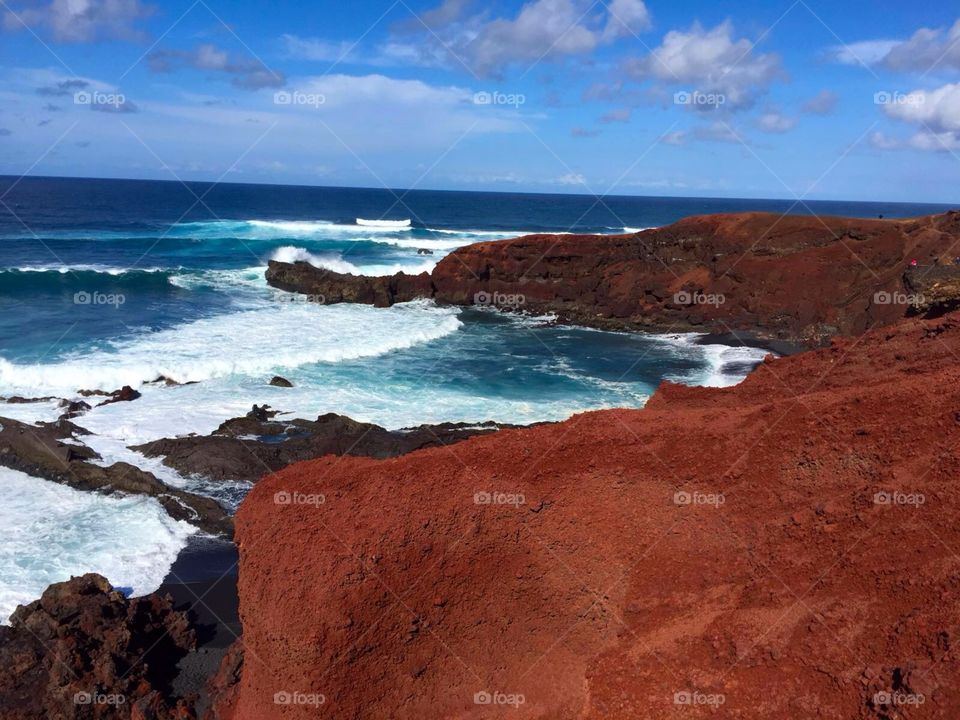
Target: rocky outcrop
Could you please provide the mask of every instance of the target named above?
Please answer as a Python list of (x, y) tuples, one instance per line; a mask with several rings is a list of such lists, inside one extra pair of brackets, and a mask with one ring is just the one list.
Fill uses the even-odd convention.
[(807, 353), (765, 362), (738, 387), (714, 390), (663, 383), (644, 410), (610, 410), (577, 415), (564, 423), (502, 432), (387, 460), (332, 456), (292, 466), (257, 483), (236, 516), (245, 661), (224, 671), (241, 678), (219, 708), (232, 720), (375, 718), (657, 719), (678, 717), (871, 719), (960, 717), (960, 670), (956, 618), (960, 613), (959, 494), (960, 460), (960, 313), (932, 320), (911, 319)]
[(225, 509), (212, 499), (180, 490), (164, 483), (153, 475), (127, 463), (118, 463), (105, 467), (91, 462), (101, 458), (93, 450), (76, 441), (75, 436), (87, 434), (85, 430), (65, 420), (34, 425), (0, 417), (0, 465), (51, 481), (67, 485), (79, 490), (128, 493), (154, 497), (173, 518), (189, 522), (212, 534), (232, 535), (232, 521)]
[(361, 302), (382, 305), (427, 296), (446, 304), (494, 306), (501, 309), (556, 314), (560, 320), (599, 328), (668, 331), (693, 330), (719, 334), (746, 333), (766, 339), (821, 345), (837, 334), (859, 334), (869, 327), (893, 323), (911, 313), (910, 302), (888, 301), (909, 293), (904, 274), (913, 259), (921, 265), (952, 262), (960, 236), (960, 212), (909, 220), (879, 220), (773, 215), (761, 213), (691, 217), (669, 226), (623, 236), (535, 235), (504, 241), (478, 243), (459, 249), (439, 262), (430, 277), (358, 278), (315, 268), (305, 263), (271, 263), (266, 277), (273, 286), (289, 291), (323, 295), (327, 302)]
[(302, 262), (294, 263), (283, 263), (271, 260), (268, 265), (267, 278), (270, 285), (279, 289), (311, 296), (320, 304), (351, 303), (371, 304), (381, 308), (416, 297), (429, 297), (432, 293), (430, 275), (425, 273), (415, 276), (399, 273), (390, 277), (371, 277), (337, 273)]
[(196, 646), (196, 636), (185, 613), (174, 610), (170, 598), (154, 595), (128, 600), (99, 575), (91, 574), (50, 586), (36, 602), (18, 608), (11, 617), (9, 626), (0, 626), (0, 716), (5, 720), (59, 719), (64, 720), (132, 718), (139, 720), (188, 720), (194, 717), (189, 700), (171, 697), (170, 687), (176, 663)]
[(422, 448), (453, 444), (473, 436), (491, 433), (508, 426), (494, 423), (473, 424), (453, 423), (426, 425), (404, 430), (390, 431), (376, 425), (358, 422), (342, 415), (328, 414), (320, 416), (314, 421), (298, 419), (280, 421), (275, 419), (277, 412), (256, 406), (246, 417), (226, 421), (211, 436), (191, 436), (159, 440), (130, 448), (151, 457), (162, 457), (165, 464), (186, 475), (198, 474), (214, 480), (243, 480), (253, 482), (292, 463), (328, 455), (350, 455), (380, 458), (396, 457)]

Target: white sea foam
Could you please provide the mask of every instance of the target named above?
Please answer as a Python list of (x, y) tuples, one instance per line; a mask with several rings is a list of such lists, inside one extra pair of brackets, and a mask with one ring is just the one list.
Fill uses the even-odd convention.
[(115, 586), (137, 595), (153, 592), (159, 587), (179, 553), (196, 529), (187, 523), (171, 519), (155, 499), (135, 496), (111, 497), (80, 491), (0, 467), (0, 524), (4, 529), (3, 541), (0, 545), (0, 622), (6, 623), (17, 606), (37, 599), (48, 585), (90, 572), (102, 574)]
[(125, 385), (136, 387), (161, 375), (179, 382), (196, 382), (234, 374), (253, 375), (320, 362), (335, 362), (379, 355), (431, 341), (454, 332), (461, 326), (457, 310), (438, 308), (427, 302), (407, 303), (384, 309), (355, 305), (324, 306), (296, 301), (298, 296), (290, 295), (288, 302), (265, 302), (268, 306), (206, 318), (153, 333), (146, 333), (111, 342), (111, 348), (70, 356), (49, 364), (14, 364), (0, 357), (0, 390), (7, 394), (69, 394), (81, 389), (112, 390)]
[(410, 219), (400, 220), (396, 221), (379, 219), (375, 220), (370, 220), (357, 217), (355, 221), (358, 226), (364, 227), (379, 228), (394, 230), (406, 229), (411, 227), (411, 223)]
[(339, 255), (316, 255), (303, 248), (287, 246), (276, 249), (271, 257), (272, 260), (285, 263), (305, 262), (317, 267), (333, 271), (339, 273), (360, 274), (359, 268), (351, 263), (344, 260)]
[(154, 273), (165, 272), (170, 269), (155, 267), (142, 268), (138, 267), (129, 268), (92, 264), (59, 264), (55, 265), (39, 265), (0, 269), (0, 273), (15, 271), (23, 273), (51, 273), (66, 274), (83, 272), (88, 273), (106, 274), (113, 276), (118, 276), (130, 273)]
[(701, 335), (694, 333), (665, 336), (661, 337), (662, 342), (668, 343), (675, 352), (695, 359), (706, 364), (704, 368), (689, 374), (670, 377), (668, 379), (687, 384), (709, 387), (727, 387), (736, 385), (746, 377), (742, 367), (761, 362), (770, 351), (751, 347), (734, 347), (717, 344), (702, 345), (697, 342)]

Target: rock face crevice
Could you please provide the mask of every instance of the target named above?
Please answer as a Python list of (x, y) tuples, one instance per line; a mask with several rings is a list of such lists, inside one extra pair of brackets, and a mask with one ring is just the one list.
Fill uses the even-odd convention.
[(879, 324), (892, 324), (910, 313), (910, 303), (884, 301), (884, 293), (891, 296), (910, 292), (905, 272), (913, 259), (923, 266), (951, 263), (960, 237), (960, 212), (909, 220), (877, 220), (776, 215), (757, 213), (692, 217), (666, 227), (623, 236), (533, 235), (510, 240), (480, 243), (458, 249), (440, 261), (431, 275), (370, 278), (339, 274), (304, 263), (269, 263), (267, 281), (279, 289), (316, 296), (321, 303), (357, 302), (384, 306), (421, 297), (452, 305), (491, 305), (500, 309), (555, 314), (563, 321), (599, 328), (668, 331), (694, 330), (713, 333), (743, 332), (762, 338), (820, 346), (836, 334), (853, 335)]
[[(327, 457), (291, 466), (260, 481), (237, 513), (244, 659), (227, 668), (217, 717), (237, 720), (341, 718), (675, 718), (682, 712), (706, 717), (867, 719), (960, 717), (960, 676), (956, 619), (960, 610), (960, 563), (947, 548), (960, 546), (958, 479), (960, 475), (960, 313), (932, 320), (910, 319), (789, 358), (768, 359), (738, 387), (714, 390), (663, 383), (644, 410), (610, 410), (577, 415), (564, 423), (502, 432), (387, 460)], [(278, 492), (302, 502), (276, 503)]]

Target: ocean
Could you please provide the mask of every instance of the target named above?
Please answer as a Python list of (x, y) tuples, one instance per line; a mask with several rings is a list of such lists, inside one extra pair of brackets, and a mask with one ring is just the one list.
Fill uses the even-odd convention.
[[(478, 193), (47, 178), (0, 178), (0, 396), (75, 398), (80, 390), (114, 390), (128, 384), (144, 393), (139, 400), (96, 408), (74, 421), (92, 433), (82, 440), (102, 455), (102, 464), (128, 461), (177, 486), (209, 495), (234, 508), (249, 487), (185, 477), (127, 448), (164, 437), (212, 431), (226, 419), (245, 414), (255, 402), (307, 419), (331, 411), (393, 429), (443, 421), (528, 423), (564, 419), (577, 412), (608, 407), (640, 407), (663, 379), (720, 387), (739, 382), (763, 351), (697, 344), (695, 336), (612, 333), (554, 325), (550, 318), (502, 315), (490, 310), (445, 308), (422, 300), (385, 309), (347, 305), (321, 306), (269, 288), (263, 278), (268, 259), (304, 260), (341, 272), (370, 275), (428, 271), (446, 254), (465, 244), (535, 232), (618, 233), (662, 225), (692, 214), (754, 210), (786, 212), (794, 203), (778, 200), (612, 197)], [(49, 583), (95, 570), (132, 594), (154, 591), (195, 529), (168, 517), (153, 499), (92, 496), (12, 471), (0, 470), (0, 515), (8, 531), (0, 540), (0, 620), (19, 604), (36, 598)], [(946, 207), (913, 204), (807, 202), (792, 211), (865, 217), (902, 217), (942, 212)], [(26, 421), (53, 421), (59, 414), (58, 399), (24, 404), (0, 404), (0, 415)], [(275, 373), (292, 380), (294, 390), (268, 386)], [(161, 376), (189, 385), (167, 386), (148, 383)]]

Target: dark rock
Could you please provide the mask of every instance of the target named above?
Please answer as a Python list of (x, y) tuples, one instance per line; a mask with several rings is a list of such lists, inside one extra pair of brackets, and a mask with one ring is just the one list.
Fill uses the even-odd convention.
[(175, 663), (197, 646), (195, 633), (186, 614), (175, 610), (169, 597), (156, 594), (128, 600), (100, 575), (89, 574), (49, 586), (38, 601), (18, 607), (10, 619), (10, 626), (0, 626), (0, 716), (7, 720), (114, 718), (140, 717), (161, 720), (185, 720), (195, 717), (186, 699), (171, 697), (169, 690)]
[(121, 389), (110, 393), (110, 398), (99, 404), (101, 406), (119, 402), (128, 402), (141, 398), (141, 393), (133, 389), (129, 386), (125, 386)]
[(422, 297), (433, 297), (433, 290), (429, 274), (425, 273), (415, 276), (402, 273), (389, 277), (371, 277), (337, 273), (302, 262), (292, 263), (281, 263), (270, 260), (266, 274), (269, 284), (277, 289), (322, 297), (325, 304), (333, 304), (342, 302), (370, 304), (380, 307), (386, 307), (395, 303)]
[(184, 474), (198, 474), (216, 480), (236, 480), (255, 481), (292, 463), (325, 455), (356, 455), (382, 459), (399, 456), (422, 448), (453, 444), (476, 435), (488, 434), (509, 426), (492, 423), (474, 424), (448, 423), (391, 431), (376, 425), (358, 422), (342, 415), (326, 414), (313, 421), (298, 419), (286, 421), (275, 421), (276, 412), (254, 405), (254, 410), (245, 417), (226, 421), (210, 436), (195, 436), (158, 440), (132, 449), (152, 457), (162, 457), (165, 464)]
[(26, 398), (19, 396), (13, 396), (13, 397), (1, 399), (4, 402), (10, 404), (27, 404), (50, 401), (57, 398), (51, 396), (36, 398)]
[(63, 419), (72, 419), (81, 415), (92, 408), (88, 403), (81, 401), (62, 400), (59, 407), (64, 409), (64, 411), (60, 416)]
[(277, 387), (289, 388), (293, 388), (293, 383), (283, 377), (279, 376), (274, 376), (269, 383), (269, 385)]
[(89, 461), (101, 459), (93, 450), (85, 446), (62, 441), (87, 432), (66, 420), (31, 425), (0, 416), (0, 465), (80, 490), (129, 493), (155, 497), (172, 517), (189, 522), (212, 534), (232, 535), (232, 522), (227, 512), (214, 500), (177, 489), (165, 484), (153, 475), (126, 463), (116, 463), (105, 468)]

